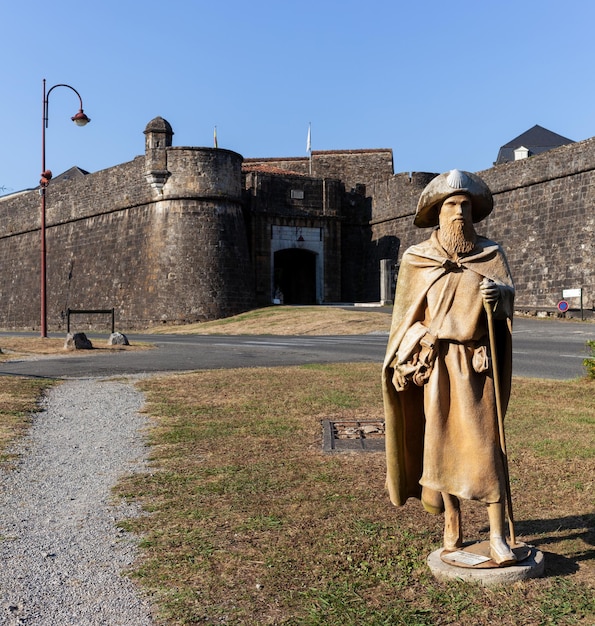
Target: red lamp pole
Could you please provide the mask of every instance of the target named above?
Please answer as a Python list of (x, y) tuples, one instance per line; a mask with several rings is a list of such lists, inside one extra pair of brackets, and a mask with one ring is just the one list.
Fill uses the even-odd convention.
[(82, 99), (78, 91), (69, 85), (65, 84), (57, 84), (53, 86), (46, 92), (46, 79), (43, 79), (43, 104), (42, 127), (42, 170), (40, 184), (41, 208), (41, 219), (40, 223), (41, 237), (41, 284), (40, 288), (41, 316), (40, 330), (42, 339), (47, 337), (47, 306), (46, 286), (47, 282), (46, 263), (46, 196), (47, 188), (52, 177), (51, 171), (46, 169), (45, 148), (45, 131), (48, 126), (48, 102), (51, 91), (57, 87), (66, 87), (72, 90), (79, 98), (80, 106), (78, 113), (70, 119), (79, 126), (83, 126), (91, 121), (83, 111), (83, 106)]

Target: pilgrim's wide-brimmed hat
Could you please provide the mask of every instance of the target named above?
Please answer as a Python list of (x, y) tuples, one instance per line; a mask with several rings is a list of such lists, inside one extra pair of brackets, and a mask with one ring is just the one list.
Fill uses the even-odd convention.
[(437, 226), (439, 222), (439, 209), (443, 201), (450, 196), (460, 194), (467, 194), (472, 200), (472, 222), (478, 223), (490, 214), (493, 208), (493, 198), (490, 190), (484, 181), (474, 173), (453, 169), (436, 177), (425, 187), (420, 196), (414, 221), (415, 226), (422, 228)]

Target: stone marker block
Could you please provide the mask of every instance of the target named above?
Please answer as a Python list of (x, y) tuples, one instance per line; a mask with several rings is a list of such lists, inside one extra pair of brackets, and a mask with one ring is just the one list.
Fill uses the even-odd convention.
[(113, 332), (110, 336), (108, 340), (108, 345), (122, 345), (126, 346), (130, 345), (128, 340), (126, 336), (122, 333), (118, 332)]
[(86, 350), (93, 349), (93, 346), (90, 340), (86, 337), (85, 333), (68, 333), (66, 339), (64, 347), (65, 350)]

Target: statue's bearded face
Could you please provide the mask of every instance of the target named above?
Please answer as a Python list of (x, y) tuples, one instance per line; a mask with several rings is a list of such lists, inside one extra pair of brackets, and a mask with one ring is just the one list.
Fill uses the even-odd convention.
[(441, 244), (449, 254), (461, 254), (471, 252), (474, 248), (477, 236), (472, 221), (472, 203), (470, 197), (464, 194), (459, 194), (448, 197), (444, 200), (439, 211), (439, 231), (438, 236)]

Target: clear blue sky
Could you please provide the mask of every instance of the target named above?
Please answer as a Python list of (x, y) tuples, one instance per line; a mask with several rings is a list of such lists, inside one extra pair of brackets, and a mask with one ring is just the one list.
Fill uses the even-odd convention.
[(50, 95), (47, 137), (47, 165), (56, 175), (74, 165), (93, 172), (133, 159), (144, 152), (144, 128), (153, 117), (162, 116), (173, 125), (175, 146), (212, 146), (215, 125), (220, 147), (234, 150), (246, 157), (306, 156), (307, 125), (311, 122), (313, 150), (393, 148), (395, 171), (444, 171), (454, 167), (474, 171), (490, 168), (501, 146), (537, 123), (576, 142), (595, 135), (593, 25), (595, 21), (595, 3), (590, 0), (450, 0), (403, 1), (395, 0), (107, 0), (6, 2), (2, 11), (2, 71), (0, 183), (9, 192), (38, 185), (41, 162), (42, 78), (51, 86), (63, 82), (79, 90), (92, 124), (78, 129), (69, 119), (78, 111), (78, 98), (68, 89), (58, 88)]

